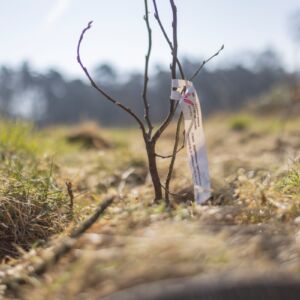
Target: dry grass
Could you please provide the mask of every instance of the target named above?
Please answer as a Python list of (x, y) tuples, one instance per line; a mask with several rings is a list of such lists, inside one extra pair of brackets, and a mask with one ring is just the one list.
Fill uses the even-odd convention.
[(15, 256), (19, 254), (18, 248), (25, 249), (29, 249), (35, 243), (40, 243), (44, 241), (53, 234), (62, 231), (65, 227), (68, 221), (68, 211), (67, 209), (68, 199), (62, 186), (56, 182), (55, 176), (58, 172), (58, 166), (56, 166), (51, 158), (41, 158), (43, 151), (40, 145), (43, 141), (38, 135), (34, 133), (33, 127), (23, 123), (17, 123), (7, 122), (1, 123), (0, 150), (0, 227), (0, 260), (6, 255), (11, 256)]
[[(206, 122), (206, 131), (211, 175), (213, 184), (213, 200), (206, 206), (196, 206), (193, 202), (190, 174), (184, 149), (178, 157), (171, 188), (173, 192), (183, 192), (174, 201), (174, 207), (171, 211), (162, 204), (153, 207), (151, 184), (147, 178), (145, 156), (142, 145), (142, 140), (138, 138), (138, 132), (133, 130), (107, 130), (102, 132), (106, 137), (110, 136), (115, 147), (111, 149), (95, 150), (84, 150), (58, 155), (57, 162), (60, 166), (60, 177), (70, 179), (73, 184), (75, 196), (75, 212), (80, 212), (81, 217), (90, 212), (99, 200), (103, 192), (116, 191), (123, 172), (130, 168), (134, 169), (123, 191), (124, 198), (109, 208), (106, 216), (94, 225), (87, 234), (78, 240), (74, 249), (60, 264), (56, 266), (43, 278), (34, 281), (33, 286), (25, 287), (18, 296), (22, 299), (98, 299), (115, 291), (141, 283), (165, 278), (224, 272), (275, 271), (279, 270), (294, 274), (299, 274), (300, 266), (300, 240), (299, 236), (300, 196), (299, 184), (300, 126), (299, 120), (292, 120), (284, 125), (284, 132), (277, 120), (243, 114), (239, 116), (215, 116)], [(37, 260), (41, 260), (51, 248), (45, 250), (32, 251), (14, 263), (14, 269), (25, 265), (27, 269)], [(169, 154), (172, 146), (172, 128), (165, 136), (157, 150), (163, 154)], [(168, 160), (160, 160), (160, 171), (163, 176), (168, 168)], [(1, 269), (7, 272), (13, 269), (9, 264)]]

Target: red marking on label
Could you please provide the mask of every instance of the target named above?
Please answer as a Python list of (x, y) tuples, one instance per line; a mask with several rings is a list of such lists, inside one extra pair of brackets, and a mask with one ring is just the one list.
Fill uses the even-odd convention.
[(194, 96), (194, 93), (186, 93), (184, 96), (184, 97), (183, 101), (188, 104), (190, 105), (194, 105), (194, 102), (187, 97), (192, 96)]

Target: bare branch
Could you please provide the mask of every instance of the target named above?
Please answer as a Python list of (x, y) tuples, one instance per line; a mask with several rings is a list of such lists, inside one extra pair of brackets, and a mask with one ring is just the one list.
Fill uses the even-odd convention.
[(128, 107), (127, 107), (115, 99), (107, 93), (95, 83), (89, 72), (82, 62), (80, 55), (80, 49), (85, 33), (91, 28), (92, 22), (91, 20), (86, 27), (83, 30), (80, 36), (77, 47), (77, 60), (82, 69), (89, 80), (92, 86), (108, 100), (114, 104), (119, 107), (134, 118), (139, 125), (144, 135), (146, 134), (145, 128), (143, 123), (136, 113), (135, 113)]
[[(164, 159), (168, 159), (173, 157), (173, 154), (167, 155), (161, 155), (157, 153), (155, 155), (160, 158)], [(178, 154), (183, 148), (184, 150), (185, 142), (183, 142), (181, 146), (179, 146), (181, 147), (177, 149), (175, 154)]]
[[(182, 146), (181, 144), (180, 148), (176, 149), (176, 154), (178, 154), (183, 148), (184, 150), (185, 144), (185, 131), (183, 131), (183, 137)], [(161, 155), (157, 153), (155, 155), (160, 158), (165, 159), (172, 158), (174, 154), (173, 153), (169, 155)], [(178, 127), (178, 122), (181, 120), (179, 119), (178, 118), (177, 125)], [(175, 141), (176, 143), (176, 139), (175, 137)]]
[[(158, 23), (165, 38), (173, 54), (173, 45), (161, 21), (158, 10), (156, 0), (153, 0), (154, 9), (155, 11), (154, 16)], [(184, 79), (184, 74), (182, 66), (178, 58), (177, 59), (177, 63), (182, 79)]]
[(178, 198), (179, 194), (173, 193), (168, 190), (162, 183), (161, 186), (165, 191), (167, 194), (175, 197), (177, 196)]
[[(156, 0), (153, 0), (154, 9), (155, 11), (154, 16), (157, 21), (166, 40), (173, 54), (173, 45), (161, 21), (157, 5)], [(191, 81), (195, 78), (205, 65), (207, 63), (212, 59), (218, 55), (224, 49), (224, 45), (222, 45), (220, 49), (213, 55), (209, 58), (207, 60), (203, 61), (199, 68), (197, 69), (189, 80), (190, 81)], [(184, 75), (183, 68), (178, 58), (177, 59), (177, 63), (182, 79), (184, 79)]]
[(173, 153), (169, 167), (169, 168), (165, 184), (166, 191), (165, 196), (166, 203), (169, 204), (169, 188), (173, 172), (175, 162), (176, 158), (177, 151), (179, 140), (180, 131), (182, 120), (183, 122), (183, 113), (181, 113), (177, 123), (176, 133), (175, 137), (175, 141), (173, 149)]
[(148, 134), (150, 138), (153, 128), (153, 126), (150, 119), (149, 112), (149, 103), (147, 97), (148, 79), (149, 81), (148, 72), (149, 66), (149, 62), (152, 46), (152, 31), (149, 22), (149, 21), (148, 0), (144, 0), (145, 6), (145, 12), (144, 21), (145, 19), (148, 35), (148, 50), (145, 59), (144, 80), (144, 84), (143, 91), (142, 95), (144, 104), (144, 117), (147, 123), (149, 130)]
[(120, 199), (123, 199), (124, 197), (123, 192), (127, 182), (127, 180), (130, 176), (131, 175), (135, 172), (135, 170), (134, 168), (130, 168), (124, 172), (121, 176), (121, 180), (119, 184), (117, 189), (118, 193)]
[[(177, 8), (174, 2), (174, 0), (170, 0), (170, 2), (172, 10), (173, 19), (172, 23), (173, 33), (173, 47), (172, 56), (171, 73), (172, 79), (176, 79), (176, 66), (178, 58), (177, 57), (178, 42), (177, 41)], [(166, 129), (173, 118), (178, 105), (175, 104), (174, 100), (170, 99), (170, 104), (169, 111), (168, 115), (161, 125), (157, 130), (154, 135), (152, 139), (154, 142), (157, 141), (165, 129)]]
[(70, 200), (69, 209), (70, 207), (70, 215), (73, 219), (73, 215), (74, 199), (73, 186), (71, 181), (67, 181), (65, 182), (67, 189), (67, 190)]
[(21, 284), (25, 284), (29, 282), (30, 277), (36, 276), (40, 276), (49, 270), (49, 268), (59, 262), (61, 258), (72, 250), (75, 243), (78, 238), (84, 233), (103, 215), (105, 211), (113, 202), (116, 197), (115, 195), (108, 195), (99, 205), (95, 210), (94, 213), (81, 223), (78, 227), (73, 230), (68, 238), (64, 238), (52, 251), (51, 256), (47, 257), (41, 262), (37, 264), (32, 266), (26, 275), (20, 275), (16, 271), (17, 275), (12, 277), (10, 276), (1, 280), (1, 284), (6, 286), (7, 289), (11, 291), (17, 289)]
[(173, 20), (172, 24), (173, 32), (173, 49), (172, 54), (173, 58), (171, 68), (172, 79), (176, 79), (176, 71), (177, 55), (178, 49), (177, 30), (177, 8), (174, 2), (174, 0), (170, 0), (170, 2), (172, 10)]
[[(170, 107), (168, 115), (161, 125), (160, 126), (155, 133), (152, 138), (153, 141), (157, 141), (160, 137), (161, 135), (168, 126), (172, 120), (175, 114), (176, 108), (175, 110), (173, 105), (171, 106), (170, 104)], [(171, 100), (169, 101), (173, 101), (173, 102), (175, 101)], [(176, 107), (177, 109), (177, 106)]]
[(224, 49), (224, 45), (222, 45), (220, 49), (217, 52), (207, 59), (203, 61), (199, 68), (196, 70), (189, 80), (190, 81), (192, 81), (199, 73), (205, 65), (206, 64), (215, 57), (219, 55), (222, 50)]
[[(158, 10), (156, 0), (153, 0), (153, 3), (155, 11), (154, 15), (168, 44), (171, 50), (173, 56), (172, 69), (172, 78), (176, 78), (176, 71), (175, 59), (178, 66), (181, 77), (183, 80), (185, 77), (184, 72), (181, 64), (177, 56), (177, 47), (178, 49), (177, 40), (177, 9), (175, 5), (174, 1), (170, 1), (172, 9), (173, 15), (173, 44), (171, 41), (161, 21)], [(167, 184), (167, 188), (163, 186), (165, 190), (166, 197), (166, 203), (169, 204), (169, 195), (170, 194), (168, 187), (170, 183), (170, 180), (172, 176), (175, 161), (177, 153), (184, 148), (185, 140), (185, 133), (184, 138), (182, 146), (178, 150), (179, 138), (179, 133), (181, 124), (183, 117), (182, 113), (181, 113), (177, 123), (177, 127), (174, 146), (173, 147), (173, 151), (172, 155), (168, 156), (164, 156), (156, 154), (157, 157), (166, 158), (172, 158), (169, 168), (168, 173), (166, 184)], [(178, 101), (175, 105), (174, 112), (169, 114), (166, 120), (162, 125), (157, 132), (158, 136), (164, 131), (173, 117), (178, 106)]]

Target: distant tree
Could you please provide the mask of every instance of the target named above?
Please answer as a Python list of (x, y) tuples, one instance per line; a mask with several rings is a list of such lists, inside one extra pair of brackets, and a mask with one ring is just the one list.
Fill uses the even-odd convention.
[(277, 72), (281, 72), (283, 68), (282, 69), (282, 64), (281, 59), (279, 54), (272, 49), (268, 48), (262, 52), (254, 58), (254, 64), (253, 66), (255, 71), (261, 71), (265, 73), (269, 71)]
[(12, 98), (14, 91), (13, 82), (14, 74), (15, 76), (14, 71), (9, 68), (5, 67), (1, 67), (0, 72), (0, 109), (3, 115), (4, 114), (9, 114), (9, 107), (10, 101)]
[[(14, 106), (20, 107), (25, 104), (23, 100), (31, 95), (31, 110), (22, 110), (22, 117), (30, 118), (39, 125), (43, 126), (62, 123), (67, 124), (72, 124), (85, 119), (92, 119), (106, 126), (126, 126), (135, 124), (132, 118), (107, 102), (103, 96), (98, 93), (82, 80), (65, 78), (59, 71), (52, 69), (37, 73), (27, 62), (27, 67), (23, 64), (18, 68), (0, 67), (0, 113), (8, 115), (21, 116)], [(212, 69), (205, 69), (194, 79), (194, 84), (201, 96), (202, 106), (204, 116), (222, 110), (238, 110), (250, 101), (255, 101), (256, 97), (270, 89), (275, 85), (283, 84), (291, 77), (284, 68), (276, 52), (267, 50), (251, 54), (252, 64), (244, 63), (241, 59), (238, 63)], [(143, 88), (143, 76), (142, 72), (136, 72), (119, 74), (113, 66), (108, 65), (113, 72), (108, 72), (116, 75), (115, 79), (104, 83), (94, 69), (95, 78), (100, 81), (104, 89), (116, 98), (122, 99), (124, 104), (134, 106), (138, 115), (142, 116), (144, 110), (143, 103), (140, 99), (140, 95)], [(170, 84), (170, 70), (164, 66), (159, 66), (152, 73), (148, 88), (148, 95), (151, 100), (151, 117), (154, 124), (162, 122), (169, 110), (165, 100), (169, 98), (169, 90), (165, 87)], [(184, 58), (181, 63), (186, 74), (191, 75), (202, 62)], [(35, 90), (34, 94), (29, 90)]]
[(118, 74), (114, 67), (111, 65), (107, 63), (105, 63), (95, 68), (95, 77), (101, 79), (102, 83), (104, 84), (108, 84), (108, 85), (112, 82), (118, 81), (117, 80)]

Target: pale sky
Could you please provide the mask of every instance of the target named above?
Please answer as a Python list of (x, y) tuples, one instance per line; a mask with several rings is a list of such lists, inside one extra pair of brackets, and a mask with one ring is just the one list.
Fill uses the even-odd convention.
[[(144, 11), (144, 0), (8, 0), (1, 0), (0, 19), (0, 39), (1, 43), (0, 58), (0, 64), (7, 64), (13, 66), (20, 64), (24, 60), (29, 60), (35, 68), (42, 70), (46, 68), (55, 67), (72, 76), (79, 76), (81, 72), (76, 62), (76, 45), (81, 30), (90, 20), (94, 21), (93, 27), (88, 33), (84, 42), (82, 56), (86, 65), (92, 68), (96, 63), (111, 62), (122, 70), (142, 69), (147, 45), (147, 40), (145, 24), (142, 18)], [(275, 47), (279, 52), (287, 66), (291, 66), (293, 59), (293, 46), (288, 33), (288, 18), (294, 10), (300, 7), (299, 0), (177, 0), (178, 12), (179, 40), (179, 50), (180, 56), (188, 56), (192, 58), (199, 58), (213, 54), (221, 45), (225, 43), (225, 51), (212, 64), (221, 64), (246, 51), (258, 51), (268, 47)], [(153, 47), (152, 64), (160, 63), (169, 64), (170, 60), (170, 52), (155, 21), (152, 17), (151, 24), (153, 31)], [(166, 28), (170, 29), (171, 19), (169, 0), (157, 0), (161, 17)], [(149, 0), (150, 13), (153, 13), (152, 0)]]

